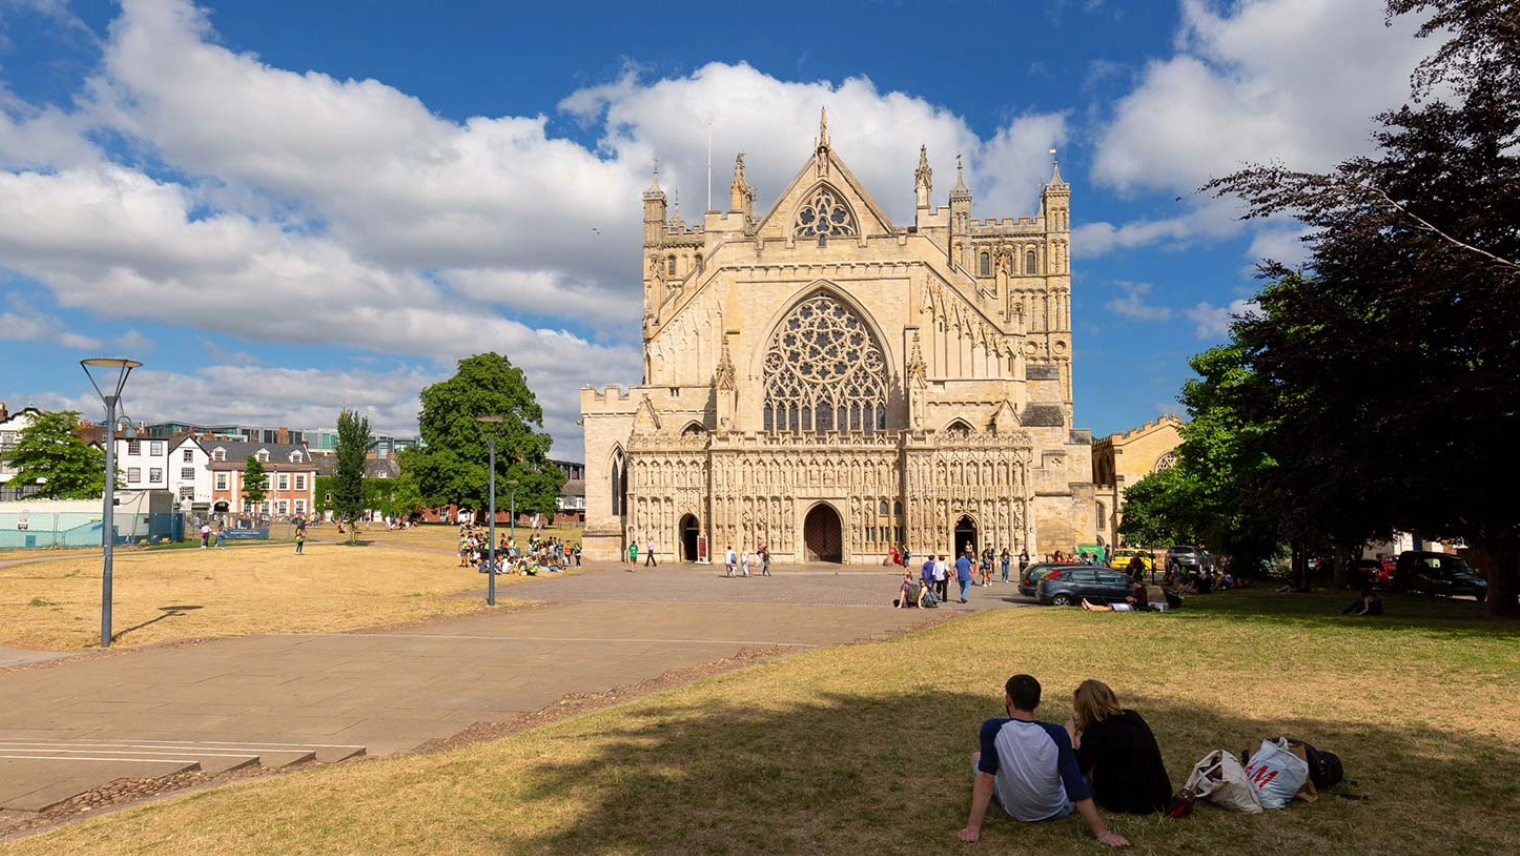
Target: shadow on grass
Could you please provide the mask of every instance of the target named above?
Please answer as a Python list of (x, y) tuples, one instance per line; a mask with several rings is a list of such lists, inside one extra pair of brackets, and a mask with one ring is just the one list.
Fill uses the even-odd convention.
[(119, 641), (128, 634), (142, 629), (169, 618), (183, 616), (189, 611), (203, 609), (201, 605), (173, 605), (158, 608), (162, 614), (133, 626), (115, 632), (111, 638), (113, 643)]
[[(1000, 714), (1001, 689), (993, 686), (985, 696), (932, 691), (886, 696), (827, 695), (782, 711), (722, 702), (641, 710), (596, 734), (596, 751), (569, 763), (549, 739), (544, 762), (513, 775), (536, 806), (569, 820), (537, 836), (503, 829), (495, 835), (500, 852), (603, 854), (906, 854), (968, 852), (953, 835), (967, 820), (971, 781), (969, 759), (981, 719)], [(1434, 852), (1500, 853), (1515, 822), (1506, 809), (1520, 796), (1520, 749), (1429, 729), (1412, 731), (1364, 722), (1240, 719), (1186, 704), (1148, 704), (1141, 710), (1158, 733), (1175, 789), (1181, 786), (1194, 762), (1215, 747), (1236, 751), (1267, 736), (1290, 734), (1339, 753), (1356, 785), (1342, 788), (1370, 795), (1365, 803), (1330, 798), (1252, 817), (1203, 806), (1188, 820), (1104, 815), (1144, 853), (1221, 853), (1410, 854)], [(1038, 824), (1018, 824), (993, 807), (977, 852), (1092, 853), (1096, 847), (1079, 817)], [(1057, 721), (1067, 715), (1065, 703), (1054, 703), (1044, 713)]]
[(1359, 597), (1356, 591), (1321, 590), (1310, 593), (1284, 593), (1263, 589), (1250, 589), (1189, 596), (1183, 609), (1174, 614), (1183, 617), (1201, 617), (1270, 622), (1275, 625), (1290, 624), (1310, 629), (1328, 629), (1352, 626), (1372, 632), (1413, 632), (1439, 638), (1520, 638), (1520, 622), (1495, 621), (1484, 618), (1484, 605), (1475, 601), (1401, 594), (1384, 594), (1385, 615), (1373, 617), (1341, 616), (1339, 612)]

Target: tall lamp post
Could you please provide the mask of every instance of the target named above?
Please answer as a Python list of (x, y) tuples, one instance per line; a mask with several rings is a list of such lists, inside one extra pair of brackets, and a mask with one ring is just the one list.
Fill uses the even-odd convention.
[[(103, 570), (101, 626), (101, 648), (109, 648), (112, 640), (112, 567), (114, 540), (114, 500), (115, 466), (114, 446), (117, 409), (126, 380), (132, 370), (141, 366), (141, 362), (119, 358), (90, 358), (81, 361), (81, 365), (102, 399), (106, 409), (105, 456), (105, 482), (103, 504)], [(112, 391), (108, 394), (102, 386), (102, 382)], [(114, 379), (110, 377), (113, 371), (117, 374)]]
[(484, 415), (475, 417), (485, 428), (487, 434), (489, 454), (489, 545), (487, 553), (488, 557), (488, 587), (487, 602), (491, 607), (496, 605), (496, 578), (498, 567), (496, 532), (496, 478), (495, 455), (496, 441), (499, 425), (505, 421), (505, 417), (498, 415)]

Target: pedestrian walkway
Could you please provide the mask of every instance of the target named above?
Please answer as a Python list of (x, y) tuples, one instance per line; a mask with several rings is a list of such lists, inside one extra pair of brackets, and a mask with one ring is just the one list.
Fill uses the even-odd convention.
[[(894, 574), (795, 572), (767, 578), (727, 579), (710, 568), (679, 567), (633, 572), (609, 570), (512, 587), (511, 597), (553, 601), (545, 608), (495, 612), (384, 633), (260, 635), (179, 647), (157, 647), (105, 657), (80, 657), (40, 668), (0, 671), (0, 809), (38, 811), (123, 776), (166, 775), (185, 770), (215, 771), (246, 764), (279, 765), (360, 754), (388, 755), (457, 734), (477, 722), (504, 722), (553, 704), (566, 695), (602, 693), (762, 647), (811, 648), (917, 627), (940, 613), (889, 608), (896, 587)], [(969, 609), (1010, 606), (1018, 596), (995, 588), (977, 589)]]

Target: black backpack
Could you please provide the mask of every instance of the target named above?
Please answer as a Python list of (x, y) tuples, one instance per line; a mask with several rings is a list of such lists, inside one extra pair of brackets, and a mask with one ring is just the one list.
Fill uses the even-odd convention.
[(1341, 759), (1333, 753), (1320, 750), (1304, 741), (1292, 738), (1286, 738), (1293, 744), (1299, 745), (1304, 749), (1309, 770), (1309, 776), (1316, 789), (1322, 790), (1334, 787), (1345, 779)]

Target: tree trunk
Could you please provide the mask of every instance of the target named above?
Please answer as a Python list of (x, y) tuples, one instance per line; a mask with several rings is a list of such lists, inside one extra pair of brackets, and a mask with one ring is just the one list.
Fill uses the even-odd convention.
[(1474, 540), (1473, 544), (1488, 582), (1486, 613), (1487, 618), (1512, 620), (1520, 618), (1520, 534), (1512, 526), (1506, 526), (1491, 535), (1486, 534)]
[(1350, 569), (1354, 561), (1353, 556), (1360, 553), (1353, 546), (1337, 541), (1333, 549), (1333, 587), (1344, 590), (1352, 585)]

